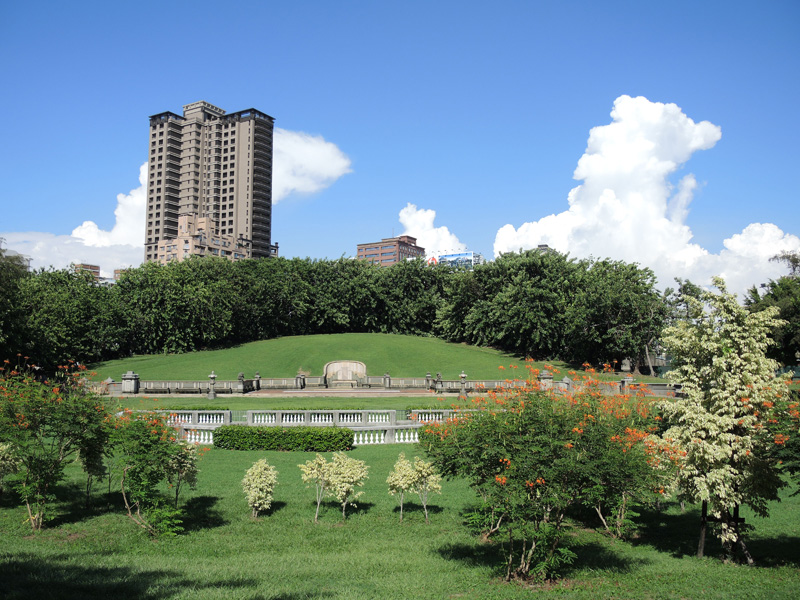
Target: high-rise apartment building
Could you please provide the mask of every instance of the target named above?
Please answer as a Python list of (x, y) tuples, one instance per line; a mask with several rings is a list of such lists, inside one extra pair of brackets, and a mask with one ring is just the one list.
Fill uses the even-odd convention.
[(230, 114), (204, 101), (184, 105), (182, 117), (169, 111), (151, 116), (150, 123), (145, 260), (164, 263), (194, 255), (215, 255), (232, 259), (277, 256), (278, 247), (271, 242), (273, 129), (274, 118), (253, 108)]

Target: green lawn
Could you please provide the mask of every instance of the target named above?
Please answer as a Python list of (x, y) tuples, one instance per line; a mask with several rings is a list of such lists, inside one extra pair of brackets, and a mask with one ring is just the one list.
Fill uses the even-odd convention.
[(204, 397), (188, 397), (176, 395), (165, 397), (152, 398), (136, 397), (123, 397), (109, 399), (115, 411), (127, 408), (134, 410), (318, 410), (404, 410), (412, 408), (448, 408), (456, 398), (442, 399), (433, 395), (416, 397), (301, 397), (291, 398), (246, 396), (242, 397), (219, 397), (212, 402)]
[[(388, 371), (393, 377), (424, 377), (428, 371), (434, 375), (439, 371), (445, 379), (457, 379), (462, 370), (472, 379), (504, 379), (515, 375), (525, 377), (524, 360), (509, 354), (486, 348), (448, 343), (435, 338), (385, 334), (334, 334), (287, 337), (255, 342), (231, 348), (172, 355), (155, 355), (139, 356), (91, 365), (98, 379), (111, 378), (119, 382), (123, 373), (132, 370), (145, 380), (203, 380), (214, 370), (219, 378), (225, 380), (235, 379), (240, 371), (250, 378), (257, 370), (262, 377), (294, 377), (300, 370), (314, 376), (322, 375), (326, 362), (337, 360), (357, 360), (366, 363), (368, 375), (381, 375)], [(565, 363), (554, 362), (562, 378), (572, 368)], [(535, 365), (541, 369), (545, 363), (539, 362)], [(657, 380), (652, 377), (641, 380)], [(513, 364), (517, 370), (509, 368)]]
[[(672, 504), (663, 512), (643, 511), (641, 536), (631, 543), (613, 541), (584, 523), (576, 526), (568, 542), (580, 558), (559, 583), (535, 589), (500, 582), (498, 545), (481, 543), (463, 526), (461, 512), (475, 497), (463, 481), (443, 482), (443, 495), (434, 497), (430, 525), (426, 525), (419, 505), (407, 505), (406, 522), (399, 524), (395, 499), (388, 494), (385, 480), (399, 452), (416, 453), (409, 445), (359, 447), (351, 453), (371, 466), (363, 500), (343, 524), (338, 506), (325, 505), (318, 525), (313, 525), (313, 491), (302, 485), (297, 465), (313, 455), (304, 453), (240, 452), (212, 449), (202, 460), (198, 488), (182, 497), (188, 512), (185, 533), (172, 539), (150, 540), (124, 516), (117, 493), (105, 495), (98, 488), (91, 510), (83, 510), (79, 468), (70, 466), (71, 480), (58, 491), (69, 500), (59, 505), (55, 520), (39, 535), (31, 535), (24, 508), (16, 505), (14, 495), (6, 491), (0, 498), (0, 599), (84, 599), (88, 598), (141, 599), (292, 599), (527, 598), (534, 597), (678, 599), (687, 598), (796, 598), (800, 582), (800, 498), (788, 498), (772, 507), (772, 519), (743, 515), (757, 527), (749, 545), (760, 565), (753, 568), (721, 562), (717, 543), (710, 541), (711, 557), (699, 561), (693, 557), (699, 515), (694, 508), (683, 514)], [(239, 485), (247, 467), (263, 456), (278, 468), (279, 480), (271, 512), (253, 521)]]

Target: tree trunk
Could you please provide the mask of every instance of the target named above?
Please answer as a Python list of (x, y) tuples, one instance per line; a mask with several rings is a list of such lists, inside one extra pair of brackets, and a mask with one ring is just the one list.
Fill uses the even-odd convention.
[(739, 546), (746, 560), (748, 565), (755, 565), (754, 560), (750, 554), (746, 546), (740, 529), (739, 512), (739, 506), (737, 505), (734, 510), (734, 526), (737, 538), (736, 542)]
[(697, 554), (696, 553), (697, 558), (703, 558), (706, 533), (707, 526), (708, 506), (707, 501), (702, 501), (701, 517), (700, 536), (698, 545)]
[(601, 510), (600, 505), (596, 505), (595, 508), (596, 511), (606, 530), (606, 531), (610, 533), (610, 529), (605, 518), (604, 517)]
[(652, 362), (649, 351), (648, 344), (645, 344), (645, 352), (648, 365), (648, 367), (650, 371), (649, 375), (654, 377), (654, 371)]

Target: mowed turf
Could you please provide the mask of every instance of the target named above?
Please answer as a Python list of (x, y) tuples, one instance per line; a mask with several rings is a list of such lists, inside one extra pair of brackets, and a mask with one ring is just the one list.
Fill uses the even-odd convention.
[[(528, 376), (523, 358), (492, 349), (451, 343), (435, 338), (388, 334), (353, 333), (286, 337), (249, 343), (231, 348), (170, 355), (146, 355), (99, 363), (91, 366), (97, 380), (112, 379), (120, 381), (122, 374), (130, 370), (145, 380), (204, 380), (213, 370), (220, 380), (233, 380), (242, 372), (248, 379), (258, 371), (263, 378), (293, 377), (301, 372), (314, 376), (322, 376), (325, 363), (336, 360), (357, 360), (365, 363), (368, 375), (379, 376), (387, 372), (394, 377), (423, 377), (429, 372), (435, 377), (439, 372), (444, 379), (457, 380), (463, 370), (470, 379), (502, 379)], [(572, 369), (568, 364), (558, 361), (549, 362), (537, 361), (532, 366), (540, 369), (551, 363), (558, 371), (556, 375), (563, 378)], [(641, 381), (664, 381), (651, 377), (637, 377)], [(618, 375), (598, 376), (604, 379), (620, 379)]]
[[(83, 509), (83, 479), (78, 465), (70, 466), (68, 482), (59, 487), (55, 518), (41, 534), (31, 535), (25, 511), (9, 491), (0, 496), (0, 599), (28, 599), (246, 599), (250, 600), (463, 598), (480, 599), (573, 598), (577, 599), (796, 598), (800, 583), (800, 498), (785, 495), (784, 502), (771, 504), (772, 518), (760, 519), (745, 511), (746, 520), (757, 527), (749, 544), (760, 565), (753, 568), (722, 562), (718, 543), (711, 538), (707, 545), (710, 558), (694, 559), (699, 512), (691, 506), (684, 514), (674, 502), (661, 511), (644, 510), (640, 536), (631, 542), (614, 541), (595, 529), (594, 520), (577, 521), (566, 541), (579, 557), (558, 582), (538, 587), (502, 583), (500, 540), (484, 545), (465, 526), (463, 512), (476, 498), (464, 481), (443, 481), (443, 493), (431, 499), (431, 522), (427, 525), (418, 502), (408, 498), (404, 522), (400, 524), (396, 499), (387, 493), (386, 479), (400, 451), (411, 457), (422, 452), (410, 445), (360, 447), (349, 454), (371, 466), (363, 497), (343, 523), (338, 505), (325, 503), (318, 524), (313, 524), (314, 490), (304, 487), (297, 464), (314, 457), (309, 453), (241, 452), (213, 449), (201, 459), (198, 486), (181, 497), (187, 515), (185, 532), (174, 538), (151, 540), (125, 516), (114, 481), (109, 495), (106, 481), (97, 484), (91, 510)], [(279, 472), (273, 507), (267, 514), (252, 520), (240, 484), (246, 468), (265, 457)]]
[(101, 379), (111, 378), (118, 381), (123, 373), (132, 370), (143, 379), (154, 380), (166, 379), (189, 380), (206, 379), (213, 369), (220, 379), (235, 379), (240, 371), (250, 378), (257, 370), (262, 377), (294, 377), (299, 371), (316, 376), (322, 375), (325, 363), (336, 360), (357, 360), (365, 363), (368, 375), (382, 375), (387, 372), (396, 377), (424, 377), (428, 371), (435, 377), (439, 371), (444, 379), (457, 379), (463, 369), (471, 379), (505, 378), (505, 374), (498, 367), (515, 365), (521, 370), (524, 366), (524, 360), (495, 350), (445, 342), (436, 338), (386, 334), (367, 334), (353, 333), (286, 337), (249, 343), (226, 349), (170, 355), (146, 355), (91, 365)]

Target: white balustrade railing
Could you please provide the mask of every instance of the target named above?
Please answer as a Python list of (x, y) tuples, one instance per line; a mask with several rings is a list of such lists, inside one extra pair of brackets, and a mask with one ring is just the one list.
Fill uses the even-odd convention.
[(193, 413), (182, 413), (176, 412), (174, 413), (170, 413), (167, 417), (167, 424), (172, 426), (179, 425), (188, 424), (192, 424), (193, 420)]
[(363, 413), (359, 412), (340, 412), (338, 422), (341, 424), (355, 424), (363, 422)]
[(334, 415), (331, 413), (315, 413), (310, 414), (310, 424), (334, 424)]
[(367, 423), (390, 423), (392, 415), (389, 411), (384, 411), (380, 412), (371, 412), (367, 413)]
[(185, 439), (187, 442), (205, 445), (213, 445), (213, 430), (207, 429), (189, 429), (184, 431)]
[(268, 424), (274, 424), (276, 421), (276, 413), (261, 413), (253, 412), (252, 415), (252, 422), (257, 425)]

